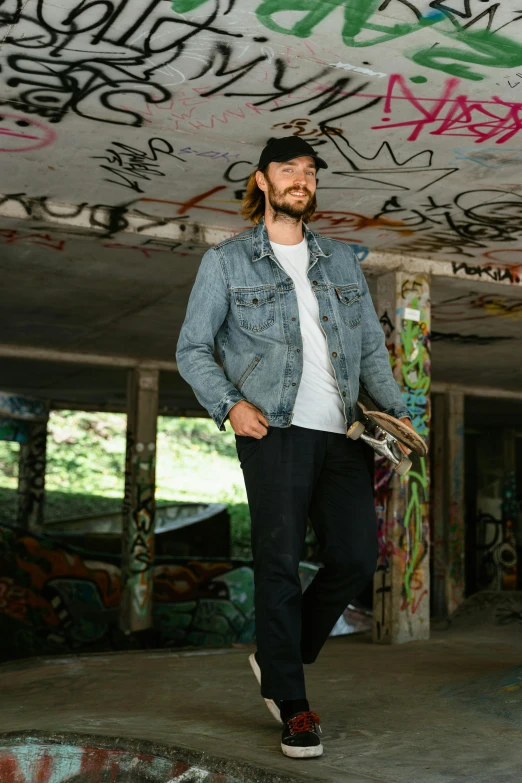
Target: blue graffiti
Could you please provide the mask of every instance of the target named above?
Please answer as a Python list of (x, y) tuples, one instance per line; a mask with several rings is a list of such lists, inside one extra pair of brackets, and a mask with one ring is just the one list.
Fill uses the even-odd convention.
[[(522, 160), (522, 152), (520, 149), (508, 148), (482, 148), (479, 150), (475, 147), (456, 148), (452, 151), (455, 153), (455, 160), (468, 160), (476, 163), (484, 167), (495, 169), (509, 165), (515, 161)], [(498, 159), (501, 153), (503, 159)]]
[(366, 259), (369, 253), (369, 249), (367, 246), (356, 244), (349, 244), (349, 247), (352, 249), (356, 256), (357, 260), (361, 263)]
[(427, 410), (427, 397), (422, 388), (410, 391), (403, 391), (402, 396), (411, 416), (413, 426), (418, 433), (423, 437), (427, 437), (429, 433)]

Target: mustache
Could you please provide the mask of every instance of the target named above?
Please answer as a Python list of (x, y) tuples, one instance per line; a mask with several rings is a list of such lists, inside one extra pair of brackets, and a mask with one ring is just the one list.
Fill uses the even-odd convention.
[(306, 187), (297, 187), (299, 188), (293, 187), (289, 187), (291, 188), (287, 188), (284, 192), (284, 196), (285, 194), (290, 193), (295, 190), (298, 190), (303, 192), (309, 196), (313, 195), (309, 191)]

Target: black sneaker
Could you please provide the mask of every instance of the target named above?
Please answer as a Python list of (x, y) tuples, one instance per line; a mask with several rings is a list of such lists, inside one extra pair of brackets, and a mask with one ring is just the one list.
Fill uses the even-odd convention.
[(307, 712), (300, 712), (285, 722), (282, 737), (281, 747), (284, 755), (294, 758), (307, 758), (321, 756), (323, 752), (323, 748), (319, 735), (321, 732), (319, 716), (313, 712), (309, 711)]
[[(280, 712), (280, 702), (272, 699), (268, 699), (264, 698), (265, 703), (273, 717), (280, 723), (283, 723)], [(252, 653), (249, 657), (249, 662), (258, 683), (261, 687), (261, 671), (255, 653)]]

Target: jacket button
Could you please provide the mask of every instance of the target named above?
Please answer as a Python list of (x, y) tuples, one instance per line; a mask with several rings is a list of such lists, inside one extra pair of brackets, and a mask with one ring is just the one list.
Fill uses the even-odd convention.
[(296, 321), (296, 317), (292, 317), (291, 321), (292, 319), (292, 321)]
[(313, 281), (313, 285), (318, 285), (318, 282), (317, 281)]
[(299, 349), (296, 349), (298, 353), (302, 350), (298, 348)]
[(296, 386), (296, 382), (292, 382), (292, 386), (295, 387)]
[(322, 319), (324, 321), (328, 321), (328, 317), (327, 316), (323, 316)]
[(252, 300), (253, 304), (257, 304), (259, 300), (256, 298), (255, 298)]
[(336, 352), (332, 352), (332, 356), (335, 358), (337, 357), (337, 353)]
[(343, 397), (346, 397), (346, 391), (343, 391), (342, 394)]
[(290, 282), (291, 280), (290, 276), (289, 278), (288, 276), (286, 279), (286, 282)]

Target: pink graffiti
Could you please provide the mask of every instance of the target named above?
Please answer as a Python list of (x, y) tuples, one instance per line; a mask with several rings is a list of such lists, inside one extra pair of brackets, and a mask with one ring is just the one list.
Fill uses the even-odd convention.
[(1, 141), (0, 152), (25, 152), (32, 151), (46, 147), (53, 143), (56, 138), (56, 131), (50, 126), (27, 116), (0, 112), (0, 133)]
[[(501, 144), (509, 140), (522, 129), (522, 103), (506, 101), (494, 95), (490, 100), (470, 99), (465, 93), (457, 93), (461, 81), (457, 78), (447, 78), (439, 97), (423, 98), (416, 96), (404, 77), (398, 74), (390, 75), (384, 106), (384, 116), (382, 120), (386, 124), (372, 126), (372, 129), (411, 128), (407, 141), (416, 141), (423, 131), (427, 130), (430, 135), (470, 137), (475, 139), (475, 143), (481, 143), (496, 139), (495, 144)], [(394, 109), (397, 115), (400, 113), (400, 121), (392, 122)], [(404, 119), (404, 114), (409, 111), (412, 116), (408, 119)], [(379, 97), (364, 95), (359, 94), (363, 97)]]

